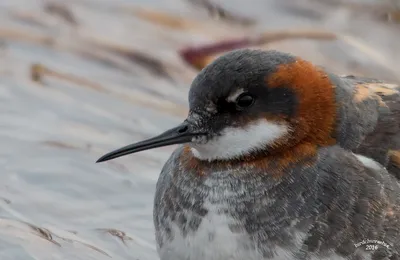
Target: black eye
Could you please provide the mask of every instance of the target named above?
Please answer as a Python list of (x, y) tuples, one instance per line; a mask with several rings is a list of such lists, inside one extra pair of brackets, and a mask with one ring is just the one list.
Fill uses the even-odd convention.
[(243, 109), (249, 107), (254, 104), (254, 100), (253, 96), (247, 93), (242, 93), (236, 100), (236, 105), (238, 109)]

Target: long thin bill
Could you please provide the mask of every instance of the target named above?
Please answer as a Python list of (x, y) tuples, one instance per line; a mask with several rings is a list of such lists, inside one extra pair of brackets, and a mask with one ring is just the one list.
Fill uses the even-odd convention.
[(203, 135), (201, 134), (192, 132), (187, 124), (184, 123), (163, 133), (155, 137), (133, 144), (128, 145), (108, 153), (104, 155), (95, 162), (97, 163), (102, 162), (110, 160), (130, 154), (150, 149), (171, 145), (191, 142), (193, 136)]

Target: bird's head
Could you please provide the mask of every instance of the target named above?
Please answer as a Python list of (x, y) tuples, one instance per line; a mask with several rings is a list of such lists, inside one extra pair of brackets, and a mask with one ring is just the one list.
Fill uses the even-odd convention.
[(285, 53), (273, 51), (250, 50), (244, 49), (230, 52), (218, 58), (202, 70), (193, 81), (189, 93), (189, 111), (188, 116), (182, 124), (165, 132), (159, 136), (134, 144), (130, 145), (109, 153), (100, 158), (98, 162), (109, 160), (125, 155), (149, 149), (169, 145), (186, 143), (190, 148), (194, 157), (206, 161), (239, 159), (248, 156), (256, 156), (261, 154), (278, 152), (305, 142), (319, 146), (334, 144), (333, 134), (335, 125), (336, 111), (334, 88), (326, 74), (321, 70), (309, 62)]

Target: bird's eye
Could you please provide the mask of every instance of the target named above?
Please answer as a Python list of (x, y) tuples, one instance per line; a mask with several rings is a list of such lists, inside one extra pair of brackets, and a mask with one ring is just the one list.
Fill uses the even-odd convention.
[(236, 100), (236, 105), (238, 109), (242, 109), (250, 107), (254, 103), (254, 99), (253, 96), (247, 93), (242, 93)]

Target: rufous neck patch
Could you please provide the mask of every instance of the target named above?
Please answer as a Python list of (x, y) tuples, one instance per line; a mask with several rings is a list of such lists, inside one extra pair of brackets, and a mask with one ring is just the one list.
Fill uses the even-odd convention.
[(305, 167), (311, 166), (315, 162), (317, 151), (317, 146), (314, 144), (303, 142), (291, 148), (278, 153), (270, 154), (259, 154), (259, 156), (254, 156), (250, 155), (240, 159), (236, 160), (212, 161), (213, 162), (199, 160), (198, 158), (194, 157), (190, 148), (188, 145), (185, 146), (181, 155), (180, 160), (181, 167), (183, 167), (188, 172), (193, 172), (201, 176), (205, 176), (214, 171), (221, 171), (238, 168), (243, 170), (247, 169), (251, 169), (251, 172), (272, 175), (270, 176), (280, 177), (284, 175), (287, 170), (301, 163)]
[(298, 106), (295, 117), (291, 119), (293, 126), (293, 135), (290, 142), (306, 142), (313, 143), (319, 146), (325, 146), (334, 144), (336, 142), (332, 136), (335, 127), (336, 117), (336, 105), (335, 90), (327, 74), (309, 62), (298, 58), (294, 63), (280, 65), (275, 73), (274, 73), (266, 79), (269, 88), (275, 88), (284, 87), (293, 89), (296, 94), (298, 101)]

